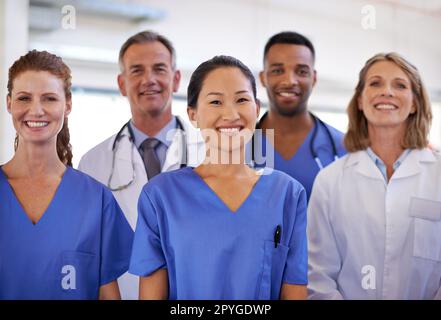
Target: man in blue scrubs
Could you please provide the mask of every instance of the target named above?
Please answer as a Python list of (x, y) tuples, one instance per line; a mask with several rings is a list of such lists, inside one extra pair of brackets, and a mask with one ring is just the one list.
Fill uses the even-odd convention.
[[(300, 182), (306, 189), (308, 201), (315, 177), (320, 169), (346, 153), (342, 144), (343, 134), (334, 128), (326, 124), (309, 112), (307, 106), (310, 95), (317, 79), (316, 69), (314, 69), (315, 51), (311, 42), (303, 35), (293, 32), (281, 32), (271, 37), (266, 44), (264, 51), (264, 70), (259, 74), (262, 85), (266, 88), (269, 101), (269, 110), (262, 118), (257, 127), (262, 129), (263, 139), (259, 139), (259, 132), (256, 132), (253, 147), (255, 166), (269, 166), (269, 161), (258, 163), (259, 155), (255, 155), (262, 150), (263, 155), (274, 154), (273, 164), (274, 168), (285, 172)], [(274, 143), (269, 143), (268, 137), (272, 134), (269, 128), (274, 130)], [(263, 142), (261, 148), (254, 146), (259, 140)]]

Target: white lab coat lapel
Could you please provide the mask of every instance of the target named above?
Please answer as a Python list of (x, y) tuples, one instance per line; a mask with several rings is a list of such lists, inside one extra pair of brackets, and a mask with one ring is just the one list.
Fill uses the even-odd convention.
[[(135, 182), (138, 182), (144, 185), (147, 181), (147, 176), (144, 165), (143, 161), (136, 147), (129, 139), (129, 132), (127, 126), (122, 133), (119, 142), (116, 143), (115, 164), (114, 174), (112, 180), (112, 186), (123, 185), (128, 183), (132, 179), (133, 169), (133, 165), (135, 168)], [(112, 145), (109, 146), (112, 148)]]
[(379, 179), (383, 181), (384, 179), (380, 171), (376, 166), (365, 150), (364, 150), (353, 153), (350, 153), (348, 157), (349, 157), (347, 161), (346, 166), (347, 167), (354, 165), (356, 166), (356, 172), (364, 176), (375, 179)]
[(180, 118), (176, 120), (181, 122), (184, 129), (184, 133), (181, 129), (174, 130), (174, 134), (172, 142), (169, 148), (168, 147), (166, 158), (162, 170), (162, 172), (178, 169), (180, 168), (183, 161), (188, 161), (186, 165), (195, 167), (201, 163), (205, 157), (205, 144), (199, 132), (186, 122)]
[(422, 170), (422, 162), (432, 162), (437, 161), (431, 151), (427, 149), (417, 150), (416, 149), (411, 151), (404, 160), (403, 162), (397, 169), (394, 173), (391, 179), (396, 179), (408, 177), (415, 175), (420, 174)]
[(183, 154), (186, 150), (182, 150), (184, 145), (183, 140), (184, 139), (182, 131), (183, 130), (175, 129), (171, 131), (173, 131), (173, 137), (172, 142), (167, 150), (166, 157), (164, 164), (161, 171), (164, 172), (174, 170), (180, 168), (182, 159), (184, 159)]

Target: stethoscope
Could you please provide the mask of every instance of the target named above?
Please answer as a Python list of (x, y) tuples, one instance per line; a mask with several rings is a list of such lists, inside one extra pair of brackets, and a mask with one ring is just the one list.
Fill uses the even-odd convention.
[[(328, 127), (324, 123), (323, 121), (310, 112), (309, 113), (314, 120), (314, 127), (309, 145), (310, 152), (320, 170), (324, 168), (324, 167), (317, 153), (314, 149), (314, 144), (317, 134), (319, 125), (323, 126), (331, 142), (333, 153), (334, 158), (336, 161), (339, 157), (338, 156), (336, 144)], [(267, 111), (256, 125), (256, 129), (260, 129), (263, 121), (268, 114)], [(254, 149), (255, 143), (253, 137), (251, 146), (252, 150), (252, 163), (254, 163)]]
[[(136, 177), (135, 172), (134, 154), (134, 150), (136, 147), (134, 144), (134, 134), (130, 124), (130, 120), (123, 125), (116, 135), (112, 147), (112, 163), (111, 172), (108, 180), (107, 187), (112, 191), (119, 191), (123, 190), (127, 188), (134, 182)], [(129, 133), (129, 140), (132, 145), (131, 159), (132, 169), (132, 176), (129, 182), (125, 184), (116, 187), (112, 187), (111, 183), (113, 176), (115, 167), (115, 163), (116, 151), (118, 147), (119, 142), (124, 135), (123, 133), (126, 127)], [(183, 151), (182, 157), (181, 159), (180, 168), (186, 167), (188, 162), (188, 156), (186, 138), (185, 130), (183, 125), (180, 119), (176, 116), (176, 129), (181, 130), (183, 136), (181, 140), (181, 147)]]

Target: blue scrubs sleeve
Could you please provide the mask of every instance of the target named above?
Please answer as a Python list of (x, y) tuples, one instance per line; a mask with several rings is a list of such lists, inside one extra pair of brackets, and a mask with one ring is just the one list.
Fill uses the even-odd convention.
[(128, 270), (133, 239), (133, 232), (122, 211), (110, 191), (106, 190), (105, 189), (104, 194), (105, 201), (102, 224), (101, 255), (100, 278), (100, 286), (107, 284), (117, 279)]
[(130, 264), (129, 272), (135, 275), (142, 276), (147, 276), (157, 270), (166, 266), (166, 262), (163, 250), (161, 244), (157, 213), (147, 192), (146, 192), (144, 188), (140, 195), (138, 203), (138, 217)]
[(283, 283), (301, 285), (307, 285), (308, 281), (307, 277), (308, 265), (307, 236), (306, 237), (307, 209), (307, 202), (306, 191), (302, 188), (296, 188), (292, 185), (285, 201), (285, 215), (295, 215), (293, 230), (289, 242), (289, 249), (285, 271), (283, 279)]

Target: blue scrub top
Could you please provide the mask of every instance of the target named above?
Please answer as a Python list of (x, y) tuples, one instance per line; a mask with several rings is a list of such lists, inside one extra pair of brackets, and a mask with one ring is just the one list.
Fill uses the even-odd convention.
[[(251, 193), (235, 213), (231, 211), (197, 173), (190, 166), (179, 170), (163, 173), (150, 181), (142, 190), (138, 204), (139, 212), (129, 272), (141, 276), (147, 276), (159, 269), (166, 268), (168, 272), (169, 288), (169, 299), (278, 299), (282, 283), (303, 285), (307, 284), (306, 195), (304, 189), (299, 183), (284, 173), (274, 170), (266, 170), (254, 187)], [(279, 246), (275, 247), (274, 236), (277, 225), (281, 226), (281, 240)]]
[(111, 192), (101, 184), (85, 174), (68, 166), (51, 202), (39, 221), (34, 225), (28, 217), (15, 195), (4, 173), (0, 170), (0, 299), (98, 299), (99, 287), (115, 280), (128, 269), (133, 237), (133, 232)]
[[(314, 128), (313, 126), (308, 134), (303, 143), (296, 152), (290, 159), (286, 160), (277, 152), (271, 144), (267, 142), (266, 137), (256, 132), (254, 139), (256, 144), (261, 144), (256, 152), (260, 152), (260, 148), (264, 157), (267, 153), (267, 149), (274, 152), (274, 168), (286, 173), (301, 183), (306, 190), (308, 202), (311, 193), (314, 180), (320, 169), (314, 159), (310, 149), (310, 145)], [(316, 153), (324, 166), (325, 167), (334, 161), (334, 154), (330, 138), (322, 123), (318, 122), (318, 128), (316, 136), (313, 142), (313, 149)], [(347, 153), (343, 145), (343, 140), (344, 134), (331, 126), (327, 124), (325, 124), (329, 130), (336, 147), (338, 157), (342, 157)], [(255, 167), (258, 168), (269, 166), (265, 161), (262, 163), (256, 163)], [(251, 159), (251, 148), (249, 143), (247, 146), (247, 159)]]

